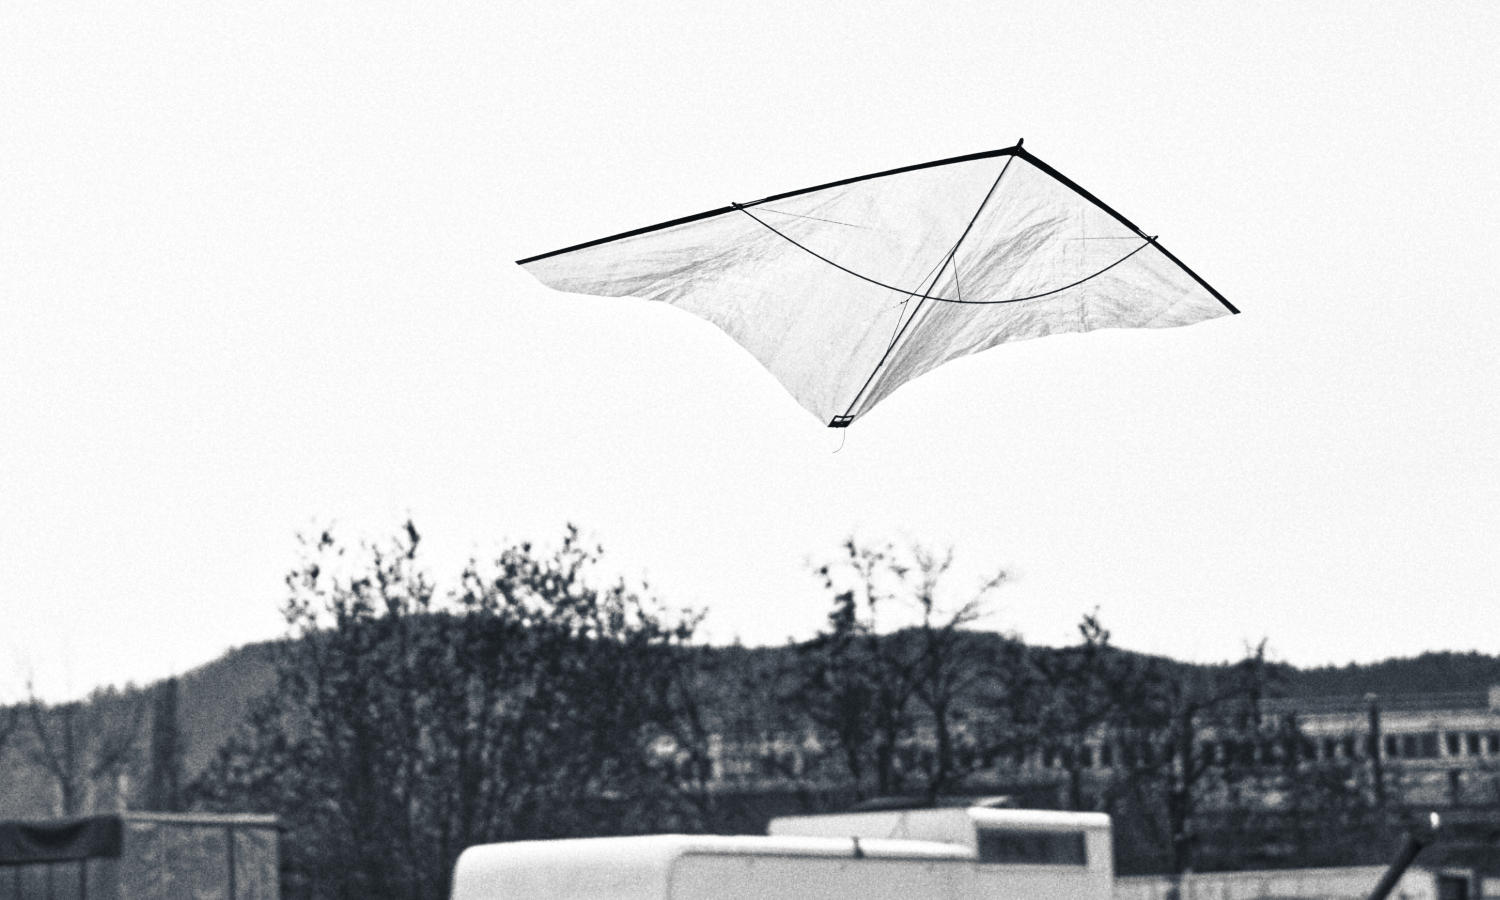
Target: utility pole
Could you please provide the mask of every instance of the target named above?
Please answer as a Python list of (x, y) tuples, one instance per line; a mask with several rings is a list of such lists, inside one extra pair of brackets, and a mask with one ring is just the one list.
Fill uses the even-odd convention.
[(178, 680), (173, 676), (157, 686), (154, 693), (146, 792), (146, 810), (170, 812), (182, 811), (183, 806), (181, 775), (183, 750), (178, 712)]
[(1370, 756), (1374, 786), (1374, 792), (1377, 808), (1384, 809), (1386, 802), (1382, 757), (1382, 744), (1380, 710), (1377, 695), (1373, 693), (1366, 693), (1365, 698), (1368, 704), (1370, 747)]

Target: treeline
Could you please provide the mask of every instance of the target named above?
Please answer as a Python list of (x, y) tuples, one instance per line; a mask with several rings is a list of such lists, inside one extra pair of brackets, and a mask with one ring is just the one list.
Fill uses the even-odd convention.
[(1385, 660), (1368, 664), (1353, 664), (1288, 670), (1287, 694), (1293, 697), (1362, 696), (1369, 693), (1385, 696), (1442, 693), (1483, 689), (1500, 684), (1500, 657), (1473, 652), (1464, 653), (1444, 651), (1423, 653), (1415, 657)]
[[(309, 545), (306, 562), (289, 577), (285, 614), (292, 634), (278, 662), (278, 684), (189, 791), (195, 808), (276, 813), (286, 823), (284, 889), (288, 897), (444, 898), (455, 857), (467, 846), (493, 841), (640, 832), (738, 830), (746, 825), (744, 803), (769, 785), (811, 810), (897, 793), (936, 798), (977, 787), (1039, 755), (1067, 774), (1060, 805), (1112, 811), (1144, 847), (1178, 871), (1194, 864), (1200, 823), (1213, 793), (1265, 775), (1273, 747), (1295, 747), (1296, 738), (1258, 720), (1258, 701), (1274, 689), (1274, 673), (1258, 650), (1233, 666), (1197, 667), (1116, 651), (1098, 618), (1085, 616), (1077, 646), (1043, 652), (1009, 640), (976, 640), (969, 630), (1003, 583), (1002, 573), (953, 595), (949, 557), (914, 548), (847, 544), (841, 556), (819, 570), (830, 603), (827, 624), (814, 639), (776, 654), (711, 650), (694, 643), (696, 615), (671, 610), (616, 581), (597, 581), (598, 553), (570, 530), (554, 552), (520, 543), (487, 564), (471, 563), (448, 592), (439, 591), (417, 564), (420, 536), (411, 524), (391, 545), (350, 552), (327, 534)], [(1092, 778), (1100, 733), (1108, 733), (1109, 779)], [(1339, 798), (1321, 795), (1308, 801), (1326, 810)]]
[[(1124, 868), (1182, 871), (1246, 859), (1247, 847), (1279, 844), (1304, 857), (1369, 841), (1389, 820), (1356, 762), (1309, 760), (1294, 719), (1263, 720), (1261, 700), (1287, 692), (1290, 668), (1269, 664), (1261, 647), (1232, 664), (1199, 667), (1118, 650), (1097, 614), (1082, 616), (1074, 646), (1047, 649), (972, 629), (1004, 584), (1003, 572), (966, 587), (955, 586), (950, 557), (923, 548), (848, 544), (817, 573), (826, 590), (829, 617), (814, 640), (781, 648), (705, 647), (694, 638), (698, 619), (597, 573), (600, 551), (569, 530), (554, 550), (521, 543), (465, 568), (451, 588), (440, 589), (419, 564), (420, 535), (411, 523), (384, 546), (346, 547), (327, 532), (305, 545), (305, 558), (287, 578), (287, 639), (269, 648), (272, 686), (206, 764), (183, 765), (191, 744), (202, 745), (207, 735), (181, 733), (177, 681), (144, 692), (103, 692), (91, 702), (49, 705), (33, 698), (0, 720), (0, 740), (61, 798), (59, 812), (70, 814), (120, 807), (274, 813), (282, 818), (285, 897), (446, 898), (453, 862), (465, 846), (501, 840), (665, 831), (757, 831), (771, 812), (831, 810), (874, 797), (1014, 792), (1028, 803), (1110, 811)], [(235, 675), (215, 669), (219, 692)]]

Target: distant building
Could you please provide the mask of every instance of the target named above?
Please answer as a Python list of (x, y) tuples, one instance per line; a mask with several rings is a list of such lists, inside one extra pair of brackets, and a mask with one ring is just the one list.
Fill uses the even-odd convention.
[[(1255, 765), (1285, 765), (1291, 752), (1294, 763), (1347, 762), (1357, 765), (1394, 803), (1442, 807), (1500, 804), (1500, 684), (1486, 690), (1429, 694), (1278, 699), (1261, 701), (1261, 714), (1268, 731), (1277, 724), (1295, 722), (1300, 745), (1290, 748), (1270, 737), (1256, 745), (1223, 739), (1207, 728), (1198, 740), (1200, 753), (1221, 765), (1237, 759)], [(818, 760), (827, 758), (827, 749), (812, 735), (780, 734), (733, 737), (717, 734), (710, 742), (711, 787), (728, 790), (769, 789), (795, 781), (830, 781), (843, 776), (836, 766), (818, 770)], [(959, 751), (977, 766), (977, 781), (1058, 781), (1070, 760), (1041, 748), (1023, 754), (999, 753), (968, 744)], [(1121, 763), (1121, 750), (1104, 733), (1087, 742), (1077, 763), (1095, 779), (1105, 777)], [(930, 736), (919, 736), (901, 748), (899, 756), (907, 769), (920, 768), (932, 752)]]
[(1310, 760), (1357, 760), (1379, 770), (1396, 800), (1410, 804), (1446, 806), (1500, 803), (1500, 684), (1485, 691), (1267, 701), (1267, 713), (1284, 717), (1294, 715), (1300, 731), (1308, 739), (1304, 757)]

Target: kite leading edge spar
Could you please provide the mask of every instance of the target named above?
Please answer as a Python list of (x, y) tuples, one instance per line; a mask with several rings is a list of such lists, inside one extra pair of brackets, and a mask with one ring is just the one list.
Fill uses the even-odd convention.
[(1223, 296), (1133, 223), (1018, 145), (1013, 147), (909, 166), (739, 203), (519, 260), (518, 264), (547, 286), (567, 292), (657, 300), (678, 306), (717, 325), (759, 360), (801, 404), (830, 427), (846, 427), (901, 385), (948, 361), (1013, 340), (1107, 328), (1174, 327), (1238, 312)]

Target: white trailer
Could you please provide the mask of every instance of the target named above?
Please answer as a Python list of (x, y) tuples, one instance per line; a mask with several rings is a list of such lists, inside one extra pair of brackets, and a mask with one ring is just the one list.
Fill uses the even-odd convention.
[(1025, 897), (1043, 899), (1111, 897), (1113, 879), (1113, 856), (1110, 819), (1106, 814), (1024, 810), (975, 806), (964, 808), (916, 809), (775, 818), (770, 824), (771, 835), (837, 836), (917, 840), (964, 847), (974, 864), (976, 898)]
[(461, 855), (455, 873), (452, 900), (784, 900), (798, 896), (826, 900), (1000, 900), (1005, 897), (1044, 900), (1109, 900), (1112, 893), (1112, 867), (1108, 816), (971, 808), (790, 817), (773, 821), (770, 836), (705, 836), (671, 835), (522, 842), (471, 847)]

